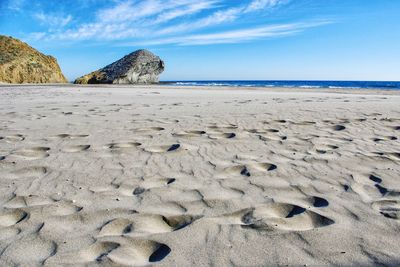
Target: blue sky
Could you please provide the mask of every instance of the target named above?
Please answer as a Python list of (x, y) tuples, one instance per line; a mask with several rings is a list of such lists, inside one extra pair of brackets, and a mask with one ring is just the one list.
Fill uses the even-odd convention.
[(392, 0), (167, 0), (0, 0), (0, 34), (10, 35), (23, 40), (44, 53), (55, 56), (67, 78), (71, 80), (106, 65), (139, 48), (148, 48), (166, 61), (166, 71), (161, 75), (162, 80), (264, 79), (305, 80), (400, 80), (400, 1)]

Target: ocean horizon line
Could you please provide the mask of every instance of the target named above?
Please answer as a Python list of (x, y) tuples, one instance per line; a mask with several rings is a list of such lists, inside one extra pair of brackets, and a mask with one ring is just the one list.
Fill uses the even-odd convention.
[(221, 86), (244, 87), (274, 87), (297, 88), (315, 88), (348, 89), (375, 89), (396, 90), (400, 90), (400, 81), (350, 81), (328, 80), (176, 80), (164, 81), (164, 80), (159, 83), (180, 86)]

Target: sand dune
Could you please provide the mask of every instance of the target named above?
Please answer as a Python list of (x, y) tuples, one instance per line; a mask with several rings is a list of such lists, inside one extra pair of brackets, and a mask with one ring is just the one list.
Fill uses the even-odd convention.
[(400, 96), (397, 92), (275, 89), (177, 88), (166, 86), (135, 87), (121, 86), (0, 86), (0, 266), (148, 266), (350, 266), (398, 266), (400, 262)]

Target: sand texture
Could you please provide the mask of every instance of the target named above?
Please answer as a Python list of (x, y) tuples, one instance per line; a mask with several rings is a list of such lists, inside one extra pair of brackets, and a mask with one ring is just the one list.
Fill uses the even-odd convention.
[(196, 266), (398, 266), (400, 262), (400, 96), (397, 92), (364, 92), (309, 90), (259, 90), (173, 87), (55, 86), (0, 86), (0, 266)]

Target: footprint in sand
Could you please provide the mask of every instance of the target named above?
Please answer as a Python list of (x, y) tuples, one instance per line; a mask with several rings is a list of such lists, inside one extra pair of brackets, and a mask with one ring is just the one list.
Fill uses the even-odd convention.
[(130, 219), (121, 218), (117, 218), (108, 222), (102, 226), (100, 231), (97, 237), (112, 236), (121, 236), (123, 235), (133, 237), (143, 236), (152, 234), (161, 233), (166, 233), (175, 231), (183, 228), (189, 225), (200, 217), (187, 216), (189, 215), (172, 216), (168, 217), (160, 215), (152, 214), (141, 214), (137, 215)]
[(4, 207), (9, 208), (23, 208), (27, 211), (31, 209), (40, 210), (42, 214), (53, 216), (65, 216), (69, 215), (74, 214), (82, 210), (82, 207), (77, 206), (73, 204), (69, 201), (57, 201), (52, 199), (52, 198), (33, 195), (27, 196), (15, 196), (6, 203), (5, 202)]
[(346, 127), (342, 125), (336, 125), (331, 128), (335, 131), (342, 131), (346, 129)]
[(208, 134), (208, 136), (210, 139), (231, 139), (236, 137), (236, 134), (234, 133), (212, 133)]
[(372, 208), (377, 211), (384, 216), (388, 218), (395, 219), (400, 219), (400, 202), (397, 198), (400, 196), (400, 192), (390, 190), (382, 185), (384, 179), (374, 174), (370, 174), (369, 176), (361, 175), (353, 175), (354, 182), (355, 181), (351, 187), (355, 193), (359, 194), (363, 201), (371, 204)]
[(296, 199), (296, 203), (300, 206), (310, 209), (313, 208), (325, 208), (329, 206), (329, 201), (324, 198), (316, 196), (311, 196), (309, 197)]
[(0, 137), (0, 140), (4, 139), (6, 142), (11, 143), (21, 142), (21, 141), (25, 140), (25, 137), (23, 135), (19, 134), (14, 134), (16, 135), (9, 135), (4, 137)]
[(277, 134), (280, 132), (278, 129), (250, 129), (246, 131), (252, 134), (256, 134), (260, 140), (265, 141), (279, 141), (286, 140), (287, 138), (287, 136), (281, 136)]
[(265, 230), (269, 231), (273, 230), (294, 231), (305, 231), (334, 224), (333, 220), (326, 217), (315, 212), (299, 206), (291, 204), (274, 202), (272, 203), (266, 204), (252, 208), (242, 210), (229, 214), (214, 218), (219, 224), (236, 224), (248, 229)]
[(394, 152), (388, 152), (387, 154), (391, 159), (396, 160), (400, 160), (400, 153)]
[(163, 131), (166, 129), (162, 127), (149, 127), (147, 128), (140, 128), (134, 129), (134, 131), (139, 132), (156, 132)]
[(171, 145), (167, 145), (155, 146), (144, 148), (144, 150), (148, 152), (155, 153), (171, 152), (178, 151), (182, 150), (182, 146), (179, 144), (173, 144)]
[(200, 194), (201, 198), (200, 199), (196, 199), (193, 201), (199, 200), (203, 200), (207, 202), (216, 200), (217, 201), (225, 200), (228, 201), (235, 199), (239, 199), (243, 197), (245, 193), (242, 190), (223, 185), (223, 183), (218, 183), (220, 184), (212, 184), (208, 185), (204, 188), (199, 189)]
[(172, 250), (165, 244), (150, 240), (142, 239), (134, 239), (122, 236), (111, 236), (109, 237), (104, 237), (88, 247), (77, 252), (57, 254), (45, 262), (50, 264), (73, 265), (79, 264), (102, 263), (108, 265), (141, 266), (146, 266), (160, 261), (167, 257)]
[(187, 209), (179, 203), (175, 201), (164, 201), (157, 203), (151, 204), (144, 209), (143, 210), (137, 209), (140, 212), (155, 214), (170, 214), (174, 215), (179, 214), (183, 214), (187, 212)]
[(398, 200), (384, 199), (383, 200), (379, 200), (372, 203), (372, 207), (386, 217), (392, 219), (400, 220), (400, 201)]
[(73, 146), (68, 146), (62, 149), (63, 152), (73, 153), (78, 152), (89, 150), (88, 149), (92, 146), (88, 145), (71, 145)]
[(361, 197), (363, 201), (369, 203), (373, 201), (383, 197), (388, 193), (388, 189), (382, 185), (383, 180), (379, 176), (375, 174), (365, 175), (360, 174), (356, 174), (351, 176), (354, 181), (351, 186), (352, 190), (356, 193)]
[(63, 201), (65, 202), (55, 202), (54, 204), (48, 205), (41, 207), (41, 213), (44, 214), (51, 214), (51, 216), (66, 216), (74, 214), (80, 212), (82, 209), (82, 207), (77, 206), (67, 201)]
[(140, 144), (142, 143), (134, 142), (123, 142), (119, 143), (111, 143), (106, 145), (105, 148), (107, 148), (111, 150), (122, 150), (134, 148), (142, 145)]
[(80, 135), (63, 134), (62, 134), (57, 134), (59, 135), (56, 135), (49, 138), (60, 139), (75, 139), (88, 137), (89, 135), (82, 134)]
[[(17, 235), (21, 233), (21, 230), (19, 228), (15, 227), (9, 227), (1, 228), (0, 226), (0, 241), (3, 240), (11, 239), (12, 238), (16, 238)], [(0, 264), (1, 262), (1, 257), (0, 259)]]
[(33, 178), (40, 178), (47, 174), (48, 170), (46, 167), (38, 166), (30, 166), (32, 167), (27, 167), (15, 170), (15, 171), (10, 172), (9, 176), (5, 176), (5, 178), (14, 179)]
[(258, 134), (258, 138), (262, 141), (282, 141), (287, 139), (287, 136), (268, 135), (264, 134)]
[(154, 188), (161, 188), (169, 185), (175, 182), (177, 180), (174, 178), (163, 178), (159, 177), (161, 178), (150, 178), (144, 179), (144, 181), (137, 187), (133, 190), (133, 194), (136, 195), (137, 195), (141, 194), (147, 190)]
[(36, 235), (37, 236), (28, 236), (18, 240), (14, 242), (4, 250), (2, 254), (2, 258), (10, 259), (17, 266), (37, 266), (42, 265), (49, 258), (57, 253), (57, 244), (53, 241), (47, 240), (41, 237)]
[(55, 201), (52, 199), (48, 197), (43, 197), (34, 195), (24, 196), (20, 196), (14, 195), (9, 201), (4, 204), (4, 207), (9, 208), (23, 208), (33, 206), (40, 206), (53, 204)]
[(238, 128), (239, 127), (233, 124), (223, 125), (224, 124), (219, 125), (217, 124), (213, 124), (208, 126), (207, 127), (207, 128), (216, 130), (221, 131), (230, 130), (234, 130)]
[(380, 156), (386, 159), (397, 161), (400, 160), (400, 153), (394, 152), (373, 152), (373, 154)]
[(311, 203), (312, 201), (312, 205), (317, 208), (325, 207), (329, 206), (329, 202), (325, 199), (320, 197), (314, 196), (310, 198), (309, 199)]
[(257, 175), (264, 174), (267, 172), (273, 171), (277, 169), (277, 165), (270, 163), (249, 163), (251, 164), (239, 165), (225, 168), (222, 172), (221, 175), (236, 176), (240, 176), (238, 175), (250, 177), (252, 175)]
[(112, 191), (116, 190), (119, 195), (131, 197), (133, 195), (138, 196), (144, 193), (150, 189), (157, 188), (162, 188), (167, 186), (175, 182), (177, 180), (174, 178), (166, 178), (156, 176), (158, 177), (150, 177), (142, 178), (142, 181), (133, 184), (129, 183), (115, 184), (107, 186), (96, 186), (90, 187), (90, 191), (94, 193), (108, 194)]
[(280, 131), (277, 129), (250, 129), (245, 131), (247, 131), (247, 132), (255, 134), (262, 134), (273, 133), (277, 133)]
[(302, 121), (300, 122), (296, 122), (293, 124), (301, 126), (307, 126), (314, 125), (317, 123), (314, 121)]
[(14, 156), (16, 156), (23, 159), (30, 160), (40, 159), (45, 158), (49, 156), (49, 155), (47, 152), (51, 149), (48, 147), (31, 147), (33, 148), (28, 148), (15, 151), (11, 153)]
[(204, 131), (190, 130), (192, 131), (183, 131), (175, 133), (173, 133), (173, 136), (182, 137), (188, 137), (186, 138), (194, 137), (198, 137), (202, 136), (206, 134), (206, 132)]
[(398, 138), (394, 136), (385, 136), (383, 137), (378, 137), (372, 138), (372, 142), (373, 141), (377, 143), (384, 141), (393, 141), (398, 140)]
[(22, 210), (18, 209), (13, 209), (15, 210), (8, 211), (1, 213), (0, 214), (0, 227), (8, 227), (19, 223), (24, 220), (28, 217), (28, 213)]
[(315, 147), (315, 151), (319, 154), (326, 154), (333, 151), (338, 149), (339, 147), (335, 145), (318, 145)]

